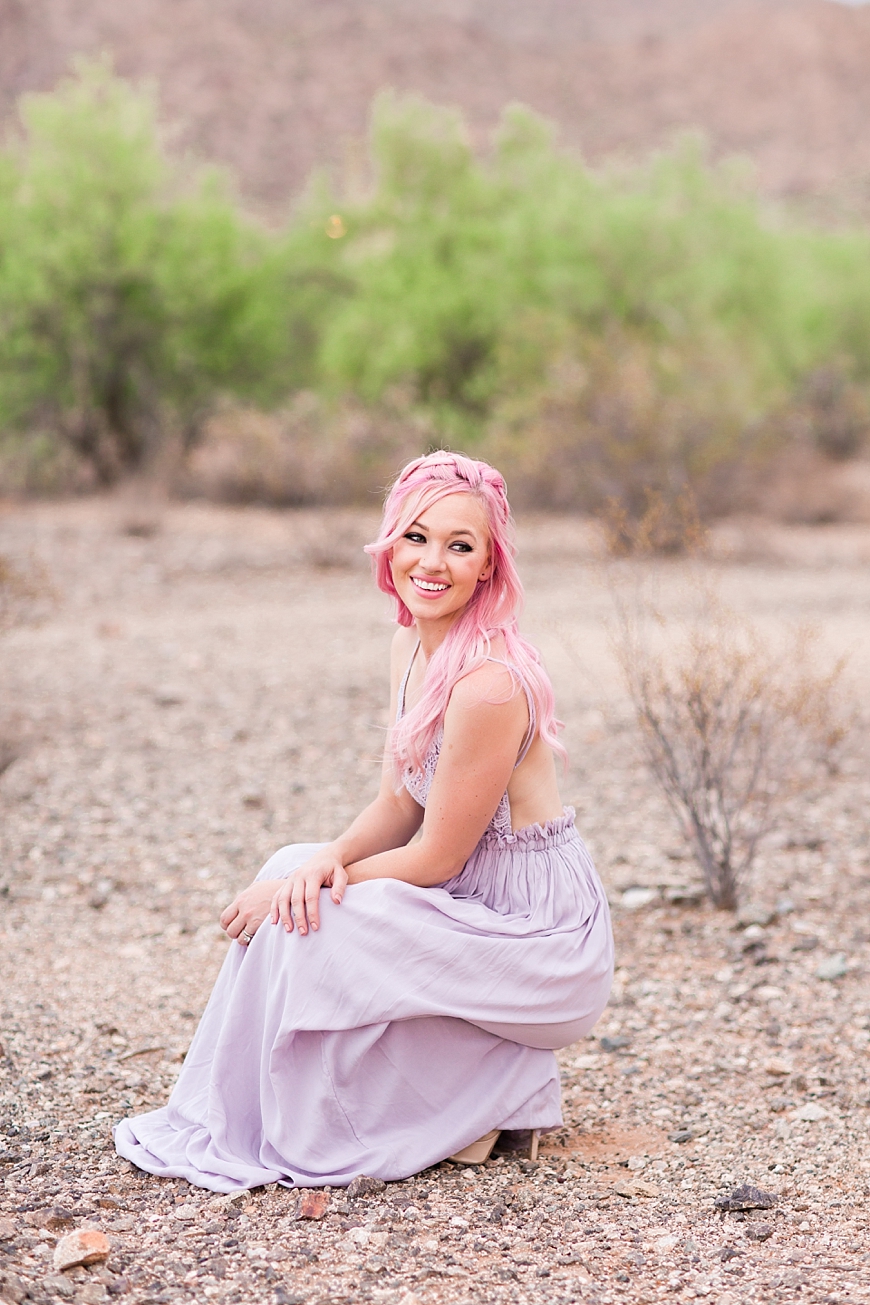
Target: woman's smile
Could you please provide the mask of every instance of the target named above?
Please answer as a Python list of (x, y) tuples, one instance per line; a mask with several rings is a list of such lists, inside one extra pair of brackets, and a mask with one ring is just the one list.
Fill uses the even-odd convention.
[(446, 591), (450, 586), (447, 582), (430, 580), (413, 574), (410, 578), (415, 587), (425, 593), (437, 596)]

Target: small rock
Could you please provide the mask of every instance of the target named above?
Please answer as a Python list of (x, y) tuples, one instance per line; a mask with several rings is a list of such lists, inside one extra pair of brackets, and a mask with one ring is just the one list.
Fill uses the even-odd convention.
[(745, 929), (743, 933), (744, 943), (752, 946), (762, 941), (767, 937), (766, 930), (761, 926), (757, 924), (752, 924)]
[(64, 1298), (70, 1298), (75, 1296), (75, 1286), (69, 1279), (61, 1274), (58, 1274), (44, 1278), (41, 1285), (52, 1295)]
[(654, 888), (635, 886), (627, 889), (621, 894), (621, 905), (624, 909), (632, 911), (640, 909), (657, 899), (659, 895), (658, 890)]
[(745, 1228), (745, 1236), (752, 1241), (762, 1242), (767, 1240), (773, 1235), (773, 1227), (767, 1224), (751, 1222), (747, 1224)]
[(648, 1162), (647, 1157), (638, 1155), (633, 1155), (628, 1158), (628, 1167), (630, 1171), (637, 1172), (642, 1171), (646, 1166)]
[(806, 1122), (818, 1122), (828, 1117), (828, 1111), (816, 1102), (808, 1102), (793, 1113), (793, 1118)]
[(706, 897), (706, 891), (703, 884), (671, 885), (665, 888), (664, 892), (665, 900), (669, 903), (690, 906), (700, 905)]
[(846, 957), (844, 953), (838, 953), (821, 962), (816, 970), (816, 977), (822, 980), (831, 981), (841, 978), (847, 973), (848, 966)]
[(741, 1252), (737, 1248), (726, 1246), (720, 1249), (718, 1253), (718, 1257), (723, 1263), (729, 1261), (734, 1258), (739, 1256)]
[(607, 1052), (614, 1052), (628, 1047), (631, 1043), (631, 1038), (623, 1035), (610, 1037), (606, 1036), (600, 1038), (599, 1043), (601, 1049)]
[(155, 690), (154, 697), (155, 704), (162, 707), (168, 707), (180, 705), (184, 702), (184, 697), (180, 691), (170, 686), (164, 686)]
[(638, 1197), (650, 1198), (658, 1195), (658, 1188), (653, 1184), (639, 1178), (621, 1179), (613, 1186), (613, 1191), (618, 1195), (627, 1199), (632, 1199)]
[(813, 935), (802, 935), (792, 946), (792, 952), (807, 952), (815, 950), (818, 946), (820, 941), (818, 937)]
[(123, 1206), (115, 1197), (105, 1195), (99, 1198), (98, 1203), (99, 1207), (108, 1210), (121, 1210)]
[(0, 1273), (0, 1287), (1, 1299), (9, 1302), (13, 1305), (18, 1305), (26, 1299), (29, 1294), (28, 1288), (20, 1278), (10, 1273)]
[(249, 790), (242, 794), (243, 804), (247, 807), (253, 809), (261, 809), (265, 807), (265, 798), (262, 792), (255, 790)]
[(693, 1140), (694, 1136), (692, 1129), (681, 1129), (668, 1134), (669, 1140), (678, 1144), (683, 1144)]
[(773, 1077), (783, 1077), (793, 1073), (793, 1066), (789, 1061), (779, 1058), (771, 1058), (764, 1064), (764, 1072)]
[(303, 1189), (300, 1194), (295, 1216), (299, 1219), (319, 1220), (324, 1217), (329, 1206), (330, 1197), (328, 1193), (321, 1189)]
[(15, 1223), (12, 1219), (4, 1218), (0, 1218), (0, 1241), (12, 1240), (16, 1237), (18, 1230)]
[(760, 903), (747, 903), (738, 911), (736, 919), (739, 926), (746, 928), (754, 925), (764, 927), (768, 926), (774, 920), (774, 912)]
[(97, 1281), (85, 1283), (79, 1292), (78, 1299), (85, 1305), (100, 1305), (107, 1299), (107, 1290), (104, 1284)]
[(177, 1205), (172, 1212), (177, 1219), (195, 1219), (199, 1213), (199, 1209), (194, 1205), (190, 1205), (186, 1201), (184, 1205)]
[(358, 1175), (352, 1180), (347, 1189), (348, 1196), (352, 1198), (364, 1197), (376, 1194), (385, 1190), (386, 1185), (383, 1180), (363, 1175)]
[(44, 1226), (49, 1229), (54, 1230), (69, 1230), (75, 1225), (75, 1216), (69, 1211), (59, 1207), (54, 1207), (49, 1211), (47, 1216), (44, 1221)]
[(742, 1211), (756, 1209), (770, 1209), (775, 1205), (778, 1198), (775, 1194), (753, 1186), (749, 1184), (743, 1184), (726, 1196), (715, 1200), (715, 1208), (724, 1211)]
[(80, 1229), (65, 1236), (60, 1240), (55, 1248), (53, 1260), (55, 1272), (60, 1272), (78, 1265), (90, 1265), (103, 1262), (108, 1258), (110, 1247), (107, 1237), (101, 1232), (91, 1229)]

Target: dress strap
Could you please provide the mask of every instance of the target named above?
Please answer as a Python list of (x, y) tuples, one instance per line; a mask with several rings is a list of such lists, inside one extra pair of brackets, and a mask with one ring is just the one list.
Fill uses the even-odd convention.
[(500, 664), (506, 667), (519, 682), (525, 694), (529, 713), (529, 725), (520, 748), (515, 765), (515, 770), (525, 758), (537, 734), (537, 719), (534, 698), (522, 674), (517, 666), (503, 659), (489, 657), (485, 660)]
[(418, 639), (400, 684), (397, 700), (396, 722), (402, 719), (405, 712), (405, 703), (407, 686), (412, 667), (414, 663), (417, 653), (420, 647), (420, 640)]

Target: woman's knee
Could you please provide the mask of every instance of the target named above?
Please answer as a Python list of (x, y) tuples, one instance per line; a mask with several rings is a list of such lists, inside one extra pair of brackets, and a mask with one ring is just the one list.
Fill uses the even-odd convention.
[(269, 858), (256, 877), (257, 880), (280, 879), (287, 877), (306, 862), (317, 850), (326, 845), (322, 843), (301, 843), (287, 845), (279, 849)]

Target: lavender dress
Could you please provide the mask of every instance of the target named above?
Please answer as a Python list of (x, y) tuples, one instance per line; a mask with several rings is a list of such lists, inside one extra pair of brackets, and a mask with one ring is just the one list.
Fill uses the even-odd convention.
[[(115, 1128), (116, 1151), (144, 1170), (224, 1193), (276, 1181), (291, 1186), (346, 1185), (358, 1174), (399, 1180), (439, 1161), (493, 1129), (551, 1128), (561, 1123), (559, 1079), (554, 1050), (587, 1034), (606, 1005), (612, 977), (613, 947), (606, 899), (591, 859), (574, 826), (571, 808), (560, 818), (512, 832), (507, 793), (462, 872), (438, 888), (422, 888), (389, 878), (349, 886), (339, 907), (322, 891), (320, 931), (303, 938), (265, 921), (248, 947), (231, 946), (167, 1106), (121, 1122)], [(295, 844), (276, 851), (257, 878), (284, 878), (311, 856), (319, 844)], [(424, 807), (442, 742), (438, 734), (422, 772), (405, 777), (408, 791)]]

